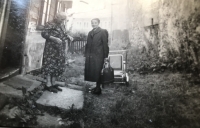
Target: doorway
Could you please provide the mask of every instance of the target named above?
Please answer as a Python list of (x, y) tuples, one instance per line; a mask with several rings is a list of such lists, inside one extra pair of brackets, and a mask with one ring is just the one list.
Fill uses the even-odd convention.
[(23, 49), (23, 43), (25, 35), (26, 14), (27, 13), (28, 5), (28, 0), (4, 0), (2, 1), (1, 2), (1, 6), (2, 6), (6, 4), (5, 8), (0, 12), (5, 12), (3, 18), (4, 19), (0, 22), (3, 24), (2, 26), (0, 38), (0, 47), (1, 45), (0, 54), (0, 79), (5, 77), (6, 76), (11, 75), (11, 73), (19, 73), (19, 70), (21, 66), (21, 62)]

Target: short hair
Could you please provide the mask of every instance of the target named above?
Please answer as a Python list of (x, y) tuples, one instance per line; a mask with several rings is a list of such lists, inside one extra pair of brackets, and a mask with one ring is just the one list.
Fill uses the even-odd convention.
[(61, 17), (66, 19), (67, 17), (66, 13), (64, 12), (58, 12), (55, 17), (56, 18)]
[(97, 23), (100, 23), (100, 19), (99, 18), (95, 18), (91, 20), (91, 21), (95, 20), (99, 22)]

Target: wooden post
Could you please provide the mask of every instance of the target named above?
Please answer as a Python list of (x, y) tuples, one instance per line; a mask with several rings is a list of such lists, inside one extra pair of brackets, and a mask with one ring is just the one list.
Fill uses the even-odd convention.
[(83, 52), (85, 52), (85, 47), (86, 41), (84, 41), (83, 44)]
[(71, 48), (72, 46), (72, 53), (74, 53), (74, 42), (76, 41), (73, 41)]
[(78, 50), (78, 42), (80, 41), (76, 42), (76, 53)]
[(78, 49), (78, 42), (76, 42), (76, 53)]
[(71, 52), (71, 43), (73, 42), (69, 41), (68, 48), (68, 52)]
[(83, 53), (83, 40), (81, 43), (81, 53)]
[(78, 50), (78, 42), (80, 41), (77, 41), (76, 44), (76, 53)]
[(81, 51), (81, 41), (79, 41), (79, 54)]
[(74, 53), (76, 50), (76, 42), (74, 42), (73, 47), (74, 52), (73, 50)]
[(77, 52), (79, 52), (79, 45), (80, 41), (78, 41), (77, 46)]

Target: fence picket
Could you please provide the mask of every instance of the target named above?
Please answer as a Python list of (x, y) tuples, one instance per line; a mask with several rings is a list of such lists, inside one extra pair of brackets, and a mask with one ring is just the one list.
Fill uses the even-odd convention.
[(72, 41), (69, 46), (69, 52), (74, 53), (82, 53), (82, 55), (85, 51), (85, 49), (86, 41), (84, 40), (74, 40), (76, 41)]

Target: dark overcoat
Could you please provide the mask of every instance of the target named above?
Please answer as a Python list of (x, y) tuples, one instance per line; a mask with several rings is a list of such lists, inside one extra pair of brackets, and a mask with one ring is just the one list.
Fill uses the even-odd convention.
[(104, 59), (108, 57), (109, 50), (108, 43), (108, 34), (107, 30), (103, 29), (102, 30), (99, 26), (95, 31), (90, 31), (87, 38), (87, 43), (85, 49), (85, 81), (98, 82), (100, 78), (101, 75), (101, 71), (103, 67)]

